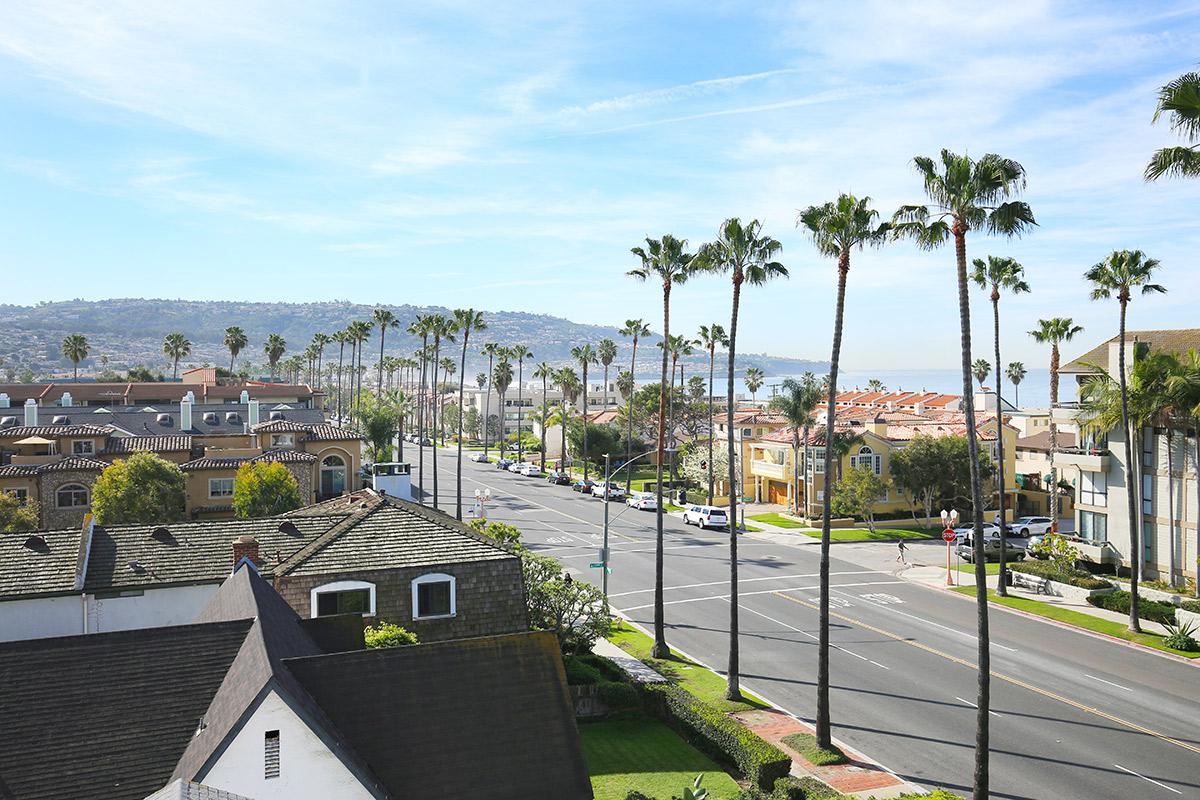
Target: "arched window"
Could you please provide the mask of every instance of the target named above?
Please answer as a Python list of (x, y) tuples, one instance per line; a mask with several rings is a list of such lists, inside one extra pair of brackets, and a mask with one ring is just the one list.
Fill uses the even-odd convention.
[(873, 470), (876, 475), (881, 474), (881, 456), (873, 454), (873, 450), (868, 446), (864, 445), (858, 450), (858, 456), (851, 456), (851, 468), (864, 466)]
[(456, 578), (450, 574), (432, 573), (420, 576), (412, 581), (412, 604), (414, 620), (436, 618), (451, 617), (456, 615)]
[(359, 613), (365, 616), (374, 616), (376, 606), (376, 587), (372, 583), (348, 580), (335, 582), (315, 587), (310, 593), (310, 609), (312, 617), (351, 613)]
[(322, 496), (331, 496), (343, 494), (346, 489), (346, 464), (343, 458), (335, 454), (331, 454), (324, 457), (321, 462), (319, 491)]
[(80, 508), (89, 506), (89, 493), (87, 488), (80, 484), (65, 484), (57, 489), (56, 494), (56, 504), (58, 508)]

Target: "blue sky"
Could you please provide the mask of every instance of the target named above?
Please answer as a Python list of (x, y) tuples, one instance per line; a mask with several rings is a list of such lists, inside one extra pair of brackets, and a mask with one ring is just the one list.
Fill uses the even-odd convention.
[[(791, 280), (746, 292), (739, 350), (828, 359), (835, 272), (794, 227), (796, 210), (846, 191), (870, 195), (883, 213), (922, 197), (910, 158), (941, 149), (1002, 153), (1024, 163), (1039, 229), (1015, 244), (975, 236), (968, 255), (1007, 254), (1024, 262), (1034, 294), (1004, 302), (1006, 356), (1040, 366), (1047, 356), (1022, 334), (1040, 316), (1073, 315), (1090, 342), (1115, 333), (1116, 308), (1088, 301), (1080, 274), (1114, 248), (1139, 248), (1162, 261), (1168, 296), (1134, 301), (1131, 328), (1195, 325), (1198, 182), (1142, 183), (1141, 171), (1152, 150), (1174, 140), (1166, 125), (1150, 126), (1156, 88), (1200, 61), (1200, 6), (1188, 3), (996, 2), (762, 3), (172, 3), (48, 1), (6, 4), (0, 15), (1, 302), (136, 296), (299, 301), (336, 299), (526, 310), (610, 325), (639, 315), (661, 325), (659, 292), (625, 277), (641, 238), (669, 232), (702, 243), (726, 216), (758, 217), (781, 242)], [(844, 358), (855, 368), (953, 367), (958, 345), (952, 254), (898, 244), (857, 256), (851, 271)], [(728, 281), (712, 276), (677, 291), (673, 329), (728, 319)], [(975, 293), (979, 355), (990, 352), (987, 304)]]

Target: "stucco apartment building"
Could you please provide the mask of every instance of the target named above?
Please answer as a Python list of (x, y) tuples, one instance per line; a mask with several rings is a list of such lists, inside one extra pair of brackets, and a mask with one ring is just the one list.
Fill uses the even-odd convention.
[(182, 372), (179, 381), (128, 382), (112, 383), (85, 380), (18, 384), (0, 384), (0, 398), (6, 398), (11, 406), (21, 406), (31, 399), (41, 408), (70, 407), (135, 406), (176, 402), (189, 391), (199, 404), (215, 404), (236, 402), (245, 395), (251, 395), (263, 402), (285, 403), (300, 408), (323, 408), (325, 393), (304, 384), (269, 383), (260, 381), (230, 382), (217, 380), (215, 368), (197, 368)]
[(314, 502), (357, 489), (364, 439), (355, 432), (326, 423), (321, 410), (253, 399), (233, 404), (195, 404), (187, 397), (175, 403), (133, 407), (75, 406), (41, 407), (30, 399), (20, 409), (0, 405), (0, 490), (39, 503), (42, 528), (78, 526), (91, 508), (91, 486), (104, 468), (118, 459), (140, 451), (153, 452), (179, 465), (186, 475), (186, 511), (193, 519), (232, 516), (233, 479), (239, 466), (245, 462), (272, 461), (283, 463), (297, 478), (305, 502)]
[[(1136, 432), (1133, 466), (1125, 463), (1125, 433), (1118, 428), (1110, 431), (1088, 430), (1079, 401), (1066, 400), (1051, 410), (1057, 423), (1079, 428), (1079, 437), (1074, 446), (1060, 447), (1055, 458), (1062, 478), (1076, 483), (1075, 533), (1093, 548), (1093, 557), (1130, 566), (1135, 560), (1148, 578), (1168, 579), (1173, 561), (1175, 577), (1197, 575), (1197, 475), (1194, 431), (1185, 421), (1173, 426), (1168, 459), (1168, 430), (1162, 426), (1147, 426)], [(1200, 349), (1200, 329), (1127, 331), (1126, 366), (1129, 371), (1136, 360), (1151, 352), (1182, 354), (1193, 348)], [(1100, 372), (1116, 377), (1119, 346), (1118, 338), (1113, 336), (1059, 369), (1066, 380), (1074, 378), (1080, 397), (1085, 380)], [(1130, 553), (1128, 510), (1130, 502), (1139, 507), (1136, 516), (1140, 524), (1138, 553)]]

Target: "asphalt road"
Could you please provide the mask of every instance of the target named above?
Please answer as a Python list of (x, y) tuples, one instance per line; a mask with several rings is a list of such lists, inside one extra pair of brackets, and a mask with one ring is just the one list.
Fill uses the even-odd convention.
[[(1200, 798), (1200, 667), (1144, 652), (994, 608), (992, 612), (992, 797), (1029, 799)], [(970, 598), (904, 581), (887, 568), (891, 545), (835, 545), (831, 566), (833, 607), (831, 704), (836, 737), (917, 784), (969, 794), (973, 767), (975, 670), (974, 603)], [(803, 720), (814, 717), (819, 549), (815, 545), (750, 534), (739, 540), (742, 685)], [(464, 516), (470, 512), (475, 488), (491, 488), (487, 517), (518, 525), (528, 546), (555, 557), (579, 577), (599, 582), (599, 573), (587, 565), (597, 560), (604, 503), (546, 483), (464, 460)], [(665, 611), (668, 644), (720, 670), (728, 657), (728, 548), (726, 532), (696, 530), (669, 516), (665, 524)], [(654, 514), (610, 504), (610, 601), (615, 611), (650, 630), (653, 624)], [(454, 461), (452, 449), (439, 455), (440, 507), (454, 514)], [(430, 453), (426, 450), (425, 489), (432, 489)], [(406, 453), (414, 464), (414, 486), (418, 481), (416, 450)], [(872, 550), (875, 560), (849, 560)]]

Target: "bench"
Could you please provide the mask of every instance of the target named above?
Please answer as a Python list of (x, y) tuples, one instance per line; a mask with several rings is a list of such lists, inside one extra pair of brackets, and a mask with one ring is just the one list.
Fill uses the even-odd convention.
[(1010, 571), (1014, 587), (1024, 588), (1032, 590), (1036, 594), (1048, 594), (1050, 583), (1049, 579), (1017, 571)]

